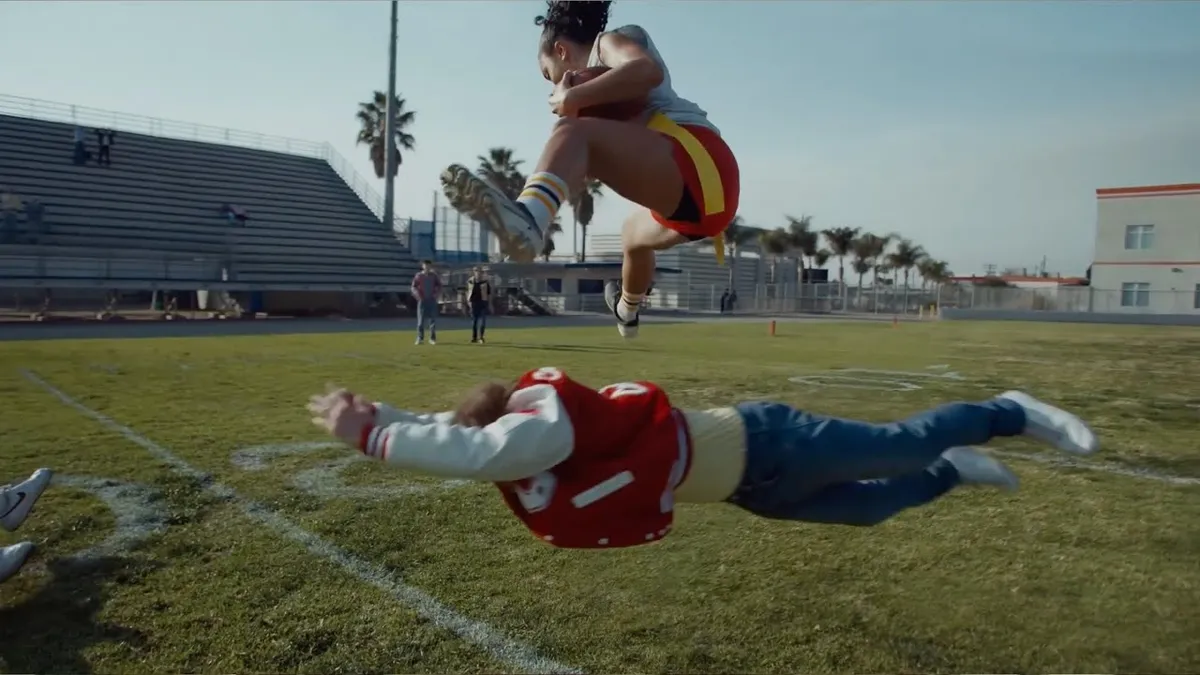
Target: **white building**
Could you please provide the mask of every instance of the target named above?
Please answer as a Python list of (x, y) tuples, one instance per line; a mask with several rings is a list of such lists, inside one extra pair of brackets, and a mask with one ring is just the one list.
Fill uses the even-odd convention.
[[(720, 305), (720, 299), (725, 290), (731, 286), (730, 279), (739, 297), (739, 307), (750, 307), (758, 285), (764, 282), (765, 271), (756, 242), (743, 247), (735, 262), (731, 252), (726, 251), (726, 266), (719, 266), (713, 249), (701, 242), (678, 246), (656, 254), (657, 265), (681, 272), (661, 277), (656, 283), (652, 303), (657, 307), (699, 310), (716, 310)], [(620, 234), (589, 235), (588, 260), (618, 261), (622, 259)]]
[(1130, 312), (1164, 314), (1200, 314), (1200, 183), (1152, 186), (1097, 189), (1097, 220), (1094, 261), (1091, 274), (1095, 312)]

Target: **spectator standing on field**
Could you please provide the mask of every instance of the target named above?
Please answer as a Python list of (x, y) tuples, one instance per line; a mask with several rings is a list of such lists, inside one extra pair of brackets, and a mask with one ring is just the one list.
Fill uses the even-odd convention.
[(426, 320), (429, 326), (430, 344), (436, 344), (436, 323), (439, 307), (438, 303), (442, 289), (442, 282), (433, 267), (433, 261), (426, 259), (421, 262), (421, 271), (414, 276), (411, 286), (412, 295), (417, 300), (417, 338), (415, 344), (419, 345), (424, 342)]
[(472, 343), (485, 343), (485, 334), (487, 322), (486, 318), (492, 295), (491, 284), (480, 267), (475, 267), (472, 271), (472, 275), (467, 284), (467, 298), (472, 318)]

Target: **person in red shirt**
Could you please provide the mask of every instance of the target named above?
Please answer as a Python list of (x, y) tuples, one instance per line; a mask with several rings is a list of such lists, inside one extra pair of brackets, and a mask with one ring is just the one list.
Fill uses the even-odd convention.
[(1099, 447), (1095, 435), (1080, 418), (1021, 392), (1008, 392), (979, 403), (949, 403), (898, 422), (877, 424), (812, 414), (781, 403), (749, 402), (704, 411), (674, 408), (664, 390), (649, 382), (617, 383), (593, 391), (555, 368), (542, 368), (524, 374), (514, 383), (485, 383), (473, 389), (455, 411), (427, 414), (402, 411), (336, 387), (309, 400), (314, 423), (368, 456), (400, 468), (439, 476), (496, 483), (508, 507), (536, 536), (553, 545), (570, 548), (626, 547), (656, 541), (671, 531), (675, 502), (729, 502), (764, 518), (864, 526), (876, 525), (904, 510), (931, 502), (963, 483), (1015, 489), (1019, 480), (1004, 464), (971, 446), (999, 437), (1028, 436), (1074, 454), (1091, 454)]

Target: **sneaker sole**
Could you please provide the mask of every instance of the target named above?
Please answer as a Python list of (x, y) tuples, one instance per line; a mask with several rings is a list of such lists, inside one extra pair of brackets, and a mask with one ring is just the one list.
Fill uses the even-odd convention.
[(520, 262), (528, 262), (536, 259), (536, 253), (519, 234), (508, 229), (495, 204), (492, 189), (486, 182), (461, 165), (452, 165), (443, 172), (440, 177), (446, 197), (474, 218), (481, 220), (498, 240), (502, 252), (509, 257)]
[(618, 331), (621, 337), (628, 339), (636, 338), (638, 334), (638, 322), (631, 325), (621, 322), (616, 313), (617, 304), (620, 298), (620, 285), (614, 285), (616, 292), (611, 294), (609, 291), (610, 286), (606, 285), (605, 290), (605, 301), (611, 312), (618, 323)]

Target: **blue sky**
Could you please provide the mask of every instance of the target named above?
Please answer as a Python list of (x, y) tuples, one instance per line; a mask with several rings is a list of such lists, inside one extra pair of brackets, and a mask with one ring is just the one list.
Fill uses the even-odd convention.
[[(1200, 181), (1200, 2), (688, 2), (626, 2), (614, 4), (613, 26), (636, 22), (649, 30), (669, 64), (677, 91), (706, 108), (740, 158), (743, 179), (742, 214), (751, 225), (782, 225), (784, 214), (812, 214), (818, 227), (847, 225), (912, 237), (960, 273), (980, 272), (984, 264), (1031, 267), (1046, 255), (1051, 271), (1080, 274), (1091, 259), (1097, 187)], [(387, 2), (7, 2), (0, 5), (0, 93), (330, 142), (366, 176), (371, 176), (365, 148), (355, 146), (354, 104), (386, 86)], [(549, 91), (534, 61), (538, 32), (531, 21), (543, 5), (536, 1), (454, 2), (401, 2), (397, 88), (416, 112), (417, 151), (406, 157), (397, 185), (397, 214), (427, 217), (440, 169), (452, 162), (470, 163), (491, 145), (508, 145), (531, 166), (553, 121), (544, 101)], [(599, 205), (594, 231), (615, 232), (630, 207), (614, 195)], [(572, 249), (569, 233), (558, 248)]]

